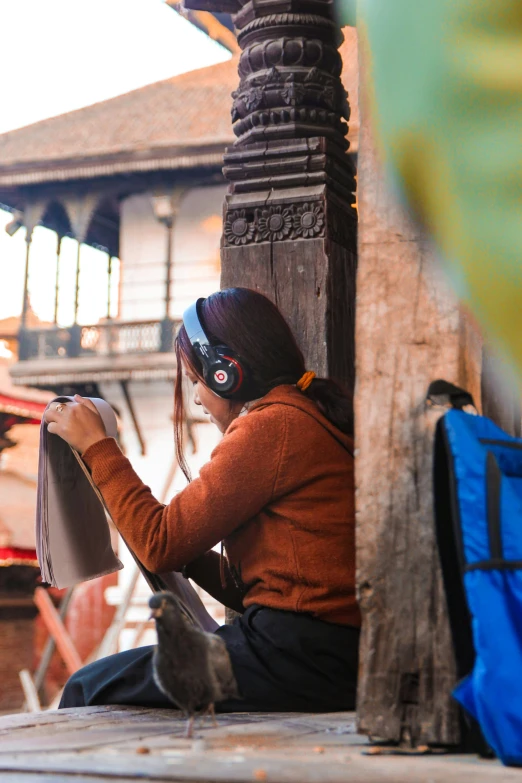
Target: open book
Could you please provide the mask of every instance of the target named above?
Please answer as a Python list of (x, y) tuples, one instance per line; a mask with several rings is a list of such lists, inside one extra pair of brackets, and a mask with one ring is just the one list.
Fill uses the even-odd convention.
[[(43, 581), (58, 588), (63, 588), (120, 570), (124, 567), (112, 549), (108, 513), (101, 496), (79, 454), (58, 436), (48, 432), (46, 423), (41, 420), (36, 525), (36, 548)], [(151, 574), (128, 548), (152, 591), (169, 590), (177, 595), (187, 616), (197, 625), (210, 633), (218, 627), (188, 580), (178, 573)], [(108, 436), (117, 438), (116, 416), (108, 403), (99, 398), (90, 398), (101, 416)], [(73, 397), (57, 397), (50, 405), (57, 402), (72, 403)]]

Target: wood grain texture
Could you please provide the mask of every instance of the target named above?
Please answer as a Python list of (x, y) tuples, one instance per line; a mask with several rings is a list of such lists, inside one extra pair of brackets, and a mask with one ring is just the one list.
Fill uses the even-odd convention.
[(184, 738), (184, 718), (178, 711), (122, 707), (107, 707), (102, 710), (93, 708), (73, 709), (36, 716), (15, 716), (2, 720), (0, 752), (0, 779), (14, 783), (95, 783), (138, 780), (207, 783), (248, 783), (263, 779), (270, 783), (343, 783), (347, 781), (373, 783), (413, 783), (418, 781), (468, 783), (508, 782), (520, 779), (519, 771), (502, 767), (499, 763), (479, 761), (473, 757), (430, 755), (413, 756), (365, 755), (368, 750), (367, 739), (356, 734), (353, 712), (317, 715), (292, 713), (234, 713), (218, 716), (218, 726), (197, 724), (197, 738), (194, 742)]
[(325, 253), (323, 238), (282, 242), (267, 242), (240, 248), (224, 248), (222, 252), (222, 287), (239, 286), (255, 289), (267, 296), (277, 305), (288, 321), (304, 354), (307, 367), (314, 370), (318, 375), (324, 376), (327, 371), (326, 325), (328, 260)]
[(359, 160), (359, 254), (356, 339), (356, 478), (358, 587), (363, 618), (358, 714), (359, 730), (395, 742), (456, 744), (459, 740), (458, 712), (449, 694), (456, 681), (451, 640), (434, 532), (432, 508), (432, 456), (434, 424), (442, 411), (426, 409), (425, 398), (429, 382), (440, 377), (469, 389), (480, 400), (481, 341), (460, 313), (456, 301), (440, 277), (432, 248), (388, 190), (379, 172), (374, 143), (366, 122), (362, 127)]

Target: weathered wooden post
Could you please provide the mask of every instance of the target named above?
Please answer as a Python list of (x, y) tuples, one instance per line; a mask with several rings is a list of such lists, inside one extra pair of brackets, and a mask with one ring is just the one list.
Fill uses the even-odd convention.
[(435, 538), (432, 508), (432, 457), (434, 425), (441, 411), (426, 408), (425, 399), (429, 382), (440, 377), (470, 390), (479, 406), (481, 398), (481, 341), (460, 312), (455, 299), (442, 279), (430, 244), (386, 188), (368, 120), (363, 114), (358, 161), (359, 249), (357, 321), (356, 468), (358, 585), (363, 619), (361, 679), (358, 694), (359, 728), (386, 741), (409, 744), (454, 744), (459, 742), (458, 714), (449, 694), (455, 682), (452, 648)]
[(187, 0), (187, 8), (232, 11), (242, 52), (239, 62), (239, 86), (233, 97), (232, 115), (237, 141), (226, 153), (224, 173), (231, 185), (224, 206), (224, 232), (222, 244), (222, 286), (245, 286), (260, 290), (275, 301), (294, 328), (310, 369), (353, 383), (353, 334), (356, 256), (356, 216), (353, 207), (354, 169), (348, 154), (346, 136), (349, 111), (346, 94), (340, 79), (342, 64), (338, 50), (343, 37), (332, 15), (332, 0), (208, 0)]

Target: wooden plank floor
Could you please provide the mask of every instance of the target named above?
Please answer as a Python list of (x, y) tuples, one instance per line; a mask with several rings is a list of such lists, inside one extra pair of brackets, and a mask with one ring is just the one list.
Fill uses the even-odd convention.
[(417, 756), (371, 755), (365, 738), (356, 734), (354, 716), (350, 713), (320, 715), (283, 713), (271, 714), (236, 713), (218, 716), (218, 727), (197, 723), (194, 740), (184, 739), (184, 722), (176, 711), (113, 707), (89, 708), (0, 717), (0, 780), (12, 783), (133, 783), (137, 780), (188, 783), (248, 783), (259, 781), (270, 783), (382, 783), (405, 783), (410, 780), (425, 783), (476, 783), (522, 781), (522, 771), (503, 768), (498, 762), (480, 761), (474, 756), (427, 755)]

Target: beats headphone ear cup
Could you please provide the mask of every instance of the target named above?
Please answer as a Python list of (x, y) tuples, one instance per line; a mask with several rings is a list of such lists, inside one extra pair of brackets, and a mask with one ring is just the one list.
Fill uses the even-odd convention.
[(251, 374), (248, 368), (232, 350), (224, 345), (213, 345), (204, 328), (201, 317), (201, 309), (205, 301), (201, 297), (183, 313), (183, 323), (186, 333), (194, 351), (200, 360), (205, 383), (214, 393), (226, 399), (250, 400), (255, 398), (254, 390), (251, 386)]
[(216, 355), (216, 359), (210, 363), (205, 369), (205, 380), (210, 389), (220, 396), (225, 398), (230, 397), (239, 392), (243, 384), (245, 375), (238, 357), (234, 356), (230, 350), (221, 346), (215, 346), (213, 349)]

